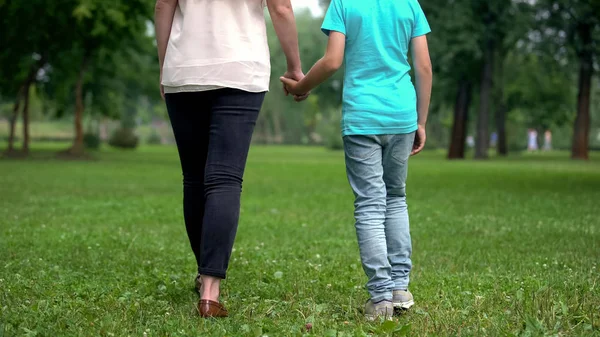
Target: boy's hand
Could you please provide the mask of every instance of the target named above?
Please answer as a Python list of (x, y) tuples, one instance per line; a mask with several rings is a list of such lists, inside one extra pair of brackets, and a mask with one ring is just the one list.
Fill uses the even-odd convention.
[[(296, 71), (289, 71), (289, 70), (282, 76), (285, 78), (291, 79), (296, 81), (300, 81), (301, 80), (305, 77), (304, 73), (300, 70)], [(296, 102), (300, 102), (306, 100), (310, 94), (310, 92), (302, 95), (293, 95)], [(290, 93), (287, 89), (285, 83), (283, 85), (284, 92), (287, 97)]]
[(417, 130), (415, 134), (415, 138), (412, 153), (411, 151), (411, 156), (412, 156), (416, 155), (422, 151), (425, 145), (426, 141), (426, 131), (425, 126), (423, 126), (419, 125)]
[(309, 94), (297, 89), (298, 85), (298, 81), (288, 78), (284, 77), (280, 77), (280, 81), (284, 84), (286, 91), (290, 93), (291, 94), (298, 96), (304, 96)]

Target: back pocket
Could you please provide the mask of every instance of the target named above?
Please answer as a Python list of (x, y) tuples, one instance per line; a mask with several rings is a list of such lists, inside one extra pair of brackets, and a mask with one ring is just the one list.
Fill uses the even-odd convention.
[(395, 135), (391, 144), (392, 148), (391, 149), (391, 154), (394, 159), (404, 165), (408, 160), (410, 156), (414, 142), (415, 137), (415, 133), (414, 133), (399, 135)]

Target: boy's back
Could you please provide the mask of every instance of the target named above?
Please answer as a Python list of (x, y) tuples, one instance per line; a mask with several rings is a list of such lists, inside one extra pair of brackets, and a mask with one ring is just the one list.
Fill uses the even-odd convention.
[[(408, 211), (406, 203), (406, 184), (409, 157), (422, 151), (426, 141), (426, 125), (431, 94), (432, 72), (426, 36), (429, 27), (417, 0), (332, 0), (322, 27), (329, 39), (325, 54), (300, 81), (285, 76), (280, 78), (286, 90), (300, 100), (309, 92), (329, 78), (346, 62), (342, 126), (347, 177), (355, 195), (355, 225), (362, 264), (368, 278), (367, 289), (371, 297), (365, 305), (364, 316), (370, 320), (392, 316), (395, 308), (409, 309), (415, 303), (409, 289), (412, 249)], [(408, 47), (411, 46), (416, 78), (416, 91), (409, 77)]]
[(417, 0), (332, 0), (331, 4), (324, 21), (322, 29), (327, 35), (331, 31), (337, 31), (346, 35), (346, 46), (345, 57), (346, 67), (344, 87), (342, 131), (344, 135), (404, 134), (414, 132), (417, 128), (417, 102), (415, 90), (409, 74), (411, 68), (408, 59), (408, 51), (412, 38), (430, 33), (430, 29), (423, 12)]

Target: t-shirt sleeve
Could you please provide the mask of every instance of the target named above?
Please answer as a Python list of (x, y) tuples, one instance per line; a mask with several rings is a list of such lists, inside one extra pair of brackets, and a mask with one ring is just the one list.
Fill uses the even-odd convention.
[(420, 4), (416, 0), (414, 10), (415, 16), (412, 37), (410, 38), (414, 38), (420, 36), (425, 35), (431, 32), (429, 24)]
[(324, 21), (321, 28), (324, 33), (329, 36), (331, 31), (336, 31), (346, 35), (346, 27), (342, 2), (342, 0), (332, 0), (325, 16)]

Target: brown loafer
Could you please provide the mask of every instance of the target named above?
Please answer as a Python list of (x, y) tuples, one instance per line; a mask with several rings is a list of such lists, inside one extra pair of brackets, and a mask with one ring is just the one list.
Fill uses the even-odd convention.
[(198, 304), (198, 310), (201, 317), (208, 318), (219, 318), (228, 317), (228, 312), (222, 304), (209, 300), (200, 300)]

